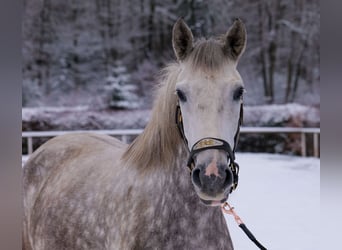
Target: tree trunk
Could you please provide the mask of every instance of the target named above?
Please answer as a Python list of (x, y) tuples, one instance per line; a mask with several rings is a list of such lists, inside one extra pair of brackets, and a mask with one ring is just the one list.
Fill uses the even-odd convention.
[(259, 21), (259, 32), (260, 52), (260, 56), (259, 54), (261, 65), (261, 71), (262, 79), (263, 83), (264, 95), (266, 98), (269, 96), (269, 90), (268, 85), (269, 87), (268, 81), (267, 68), (267, 64), (265, 56), (266, 53), (265, 52), (264, 45), (265, 47), (264, 30), (264, 18), (262, 6), (261, 4), (258, 5)]
[(79, 90), (81, 86), (81, 82), (82, 82), (80, 79), (78, 67), (79, 67), (79, 62), (78, 47), (79, 41), (78, 14), (79, 11), (78, 8), (78, 3), (74, 0), (72, 3), (72, 22), (74, 26), (73, 29), (73, 36), (72, 40), (73, 50), (71, 54), (72, 55), (71, 62), (71, 68), (74, 84), (76, 88), (76, 90)]
[(38, 65), (38, 76), (37, 74), (38, 81), (38, 85), (44, 88), (44, 93), (47, 95), (51, 94), (50, 93), (49, 78), (49, 70), (50, 65), (49, 61), (49, 57), (48, 53), (45, 49), (45, 43), (49, 43), (49, 39), (50, 39), (48, 31), (46, 27), (52, 28), (49, 26), (51, 26), (49, 20), (50, 8), (51, 10), (50, 0), (43, 0), (42, 4), (42, 8), (40, 14), (40, 33), (38, 51), (37, 63)]
[(153, 48), (153, 45), (154, 41), (153, 41), (155, 29), (154, 31), (154, 20), (155, 4), (155, 0), (150, 0), (150, 10), (148, 22), (148, 46), (149, 52), (151, 52)]
[(301, 68), (302, 64), (301, 64), (303, 57), (305, 49), (306, 50), (308, 42), (307, 39), (304, 42), (303, 46), (300, 52), (300, 54), (298, 58), (298, 60), (296, 64), (295, 73), (295, 78), (294, 80), (292, 93), (291, 97), (291, 101), (294, 101), (297, 91), (298, 87), (298, 83), (299, 81)]
[(269, 77), (269, 97), (268, 101), (269, 103), (273, 103), (274, 101), (274, 74), (275, 70), (276, 58), (277, 45), (275, 41), (272, 41), (269, 46), (268, 50), (269, 62), (269, 71), (268, 69)]
[(294, 40), (295, 38), (295, 34), (294, 32), (290, 32), (290, 40), (292, 41), (290, 49), (290, 53), (287, 62), (287, 76), (286, 89), (284, 102), (286, 103), (289, 102), (290, 95), (292, 90), (293, 72), (293, 61), (295, 54), (294, 56), (295, 44)]

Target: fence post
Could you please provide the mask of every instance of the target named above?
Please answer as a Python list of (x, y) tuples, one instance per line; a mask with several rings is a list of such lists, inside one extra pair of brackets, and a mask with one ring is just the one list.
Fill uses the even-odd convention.
[(27, 139), (28, 147), (28, 155), (32, 154), (33, 150), (33, 144), (32, 137), (28, 137)]
[(128, 141), (127, 135), (122, 135), (122, 137), (121, 137), (123, 142), (125, 143), (129, 142)]
[(314, 157), (318, 157), (318, 146), (319, 148), (318, 143), (318, 133), (313, 133), (314, 138), (313, 136), (314, 141), (313, 139), (314, 147)]
[(304, 132), (301, 132), (301, 147), (302, 151), (301, 152), (302, 156), (306, 156), (306, 137)]

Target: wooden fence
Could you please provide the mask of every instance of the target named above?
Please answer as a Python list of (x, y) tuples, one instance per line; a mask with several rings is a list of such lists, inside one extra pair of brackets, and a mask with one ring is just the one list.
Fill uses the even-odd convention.
[[(313, 153), (315, 157), (319, 157), (319, 153), (320, 149), (319, 144), (320, 128), (310, 128), (288, 127), (241, 127), (240, 132), (243, 133), (259, 133), (263, 134), (272, 133), (284, 133), (288, 134), (293, 133), (299, 133), (301, 136), (301, 156), (307, 156), (307, 152), (306, 141), (307, 134), (313, 134)], [(140, 134), (144, 129), (124, 129), (122, 130), (86, 130), (64, 131), (28, 131), (22, 132), (22, 137), (26, 138), (27, 142), (28, 154), (31, 154), (33, 151), (33, 139), (43, 137), (54, 137), (60, 135), (71, 133), (90, 133), (107, 134), (113, 136), (118, 137), (124, 142), (129, 142), (129, 136), (136, 136)]]

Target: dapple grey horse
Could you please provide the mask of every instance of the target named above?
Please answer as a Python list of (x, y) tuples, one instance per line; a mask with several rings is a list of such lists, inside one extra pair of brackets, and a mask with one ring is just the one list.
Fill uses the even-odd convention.
[[(133, 249), (234, 249), (227, 226), (219, 205), (227, 199), (234, 183), (234, 174), (228, 163), (232, 160), (231, 149), (235, 148), (237, 131), (242, 106), (243, 82), (236, 68), (239, 59), (245, 49), (246, 41), (245, 25), (237, 18), (226, 34), (216, 38), (194, 40), (192, 33), (183, 20), (179, 19), (174, 25), (172, 43), (178, 61), (165, 68), (156, 97), (150, 120), (144, 131), (129, 146), (109, 136), (94, 134), (73, 134), (56, 137), (39, 147), (31, 156), (23, 169), (23, 191), (24, 205), (23, 232), (23, 249), (45, 250), (80, 249), (114, 250)], [(187, 166), (190, 161), (190, 175)]]

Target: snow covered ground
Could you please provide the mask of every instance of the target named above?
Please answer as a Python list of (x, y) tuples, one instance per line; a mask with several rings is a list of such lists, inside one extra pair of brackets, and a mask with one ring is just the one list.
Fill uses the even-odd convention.
[[(314, 250), (319, 249), (320, 229), (319, 209), (320, 205), (320, 160), (316, 158), (307, 158), (272, 154), (238, 153), (236, 157), (240, 167), (240, 177), (238, 189), (232, 193), (229, 199), (230, 203), (234, 206), (237, 213), (259, 241), (269, 250)], [(232, 216), (226, 215), (227, 222), (235, 248), (238, 250), (255, 250), (258, 248), (247, 237), (235, 222)]]
[[(235, 207), (235, 210), (254, 235), (267, 249), (274, 250), (314, 250), (319, 249), (320, 229), (320, 160), (316, 158), (307, 158), (270, 154), (241, 153), (237, 155), (237, 161), (240, 166), (240, 176), (239, 185), (236, 191), (232, 193), (229, 199), (231, 205)], [(247, 237), (241, 229), (236, 224), (232, 216), (227, 215), (226, 218), (234, 245), (236, 250), (254, 250), (259, 249)]]

